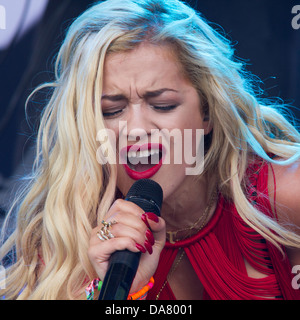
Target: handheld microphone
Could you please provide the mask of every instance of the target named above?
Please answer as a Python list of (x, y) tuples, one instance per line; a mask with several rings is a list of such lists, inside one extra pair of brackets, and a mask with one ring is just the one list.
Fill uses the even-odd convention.
[[(128, 295), (138, 267), (141, 254), (140, 252), (136, 253), (126, 250), (117, 251), (112, 254), (110, 259), (108, 269), (103, 282), (98, 300), (127, 300)], [(146, 212), (152, 212), (159, 216), (163, 198), (163, 192), (160, 185), (152, 180), (148, 179), (140, 179), (133, 184), (124, 200), (130, 201), (136, 204)]]

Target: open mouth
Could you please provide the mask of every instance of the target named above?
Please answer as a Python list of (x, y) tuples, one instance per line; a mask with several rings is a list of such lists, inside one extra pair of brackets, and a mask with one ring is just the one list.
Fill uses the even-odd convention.
[(165, 149), (162, 144), (154, 143), (147, 143), (149, 144), (127, 146), (121, 150), (121, 157), (122, 163), (128, 175), (132, 178), (136, 180), (144, 178), (149, 178), (155, 174), (160, 168), (165, 154)]

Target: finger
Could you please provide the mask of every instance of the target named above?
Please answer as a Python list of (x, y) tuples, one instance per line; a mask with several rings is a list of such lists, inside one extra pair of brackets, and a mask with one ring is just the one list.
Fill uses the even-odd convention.
[(98, 239), (98, 243), (92, 246), (90, 246), (88, 253), (91, 258), (96, 261), (101, 263), (106, 261), (110, 259), (111, 254), (115, 252), (116, 251), (123, 250), (127, 249), (133, 252), (137, 252), (139, 251), (136, 247), (135, 242), (133, 239), (126, 237), (121, 237), (117, 238), (113, 238), (109, 240), (102, 241)]
[(125, 225), (140, 231), (143, 232), (145, 232), (147, 228), (147, 227), (144, 223), (141, 218), (143, 214), (139, 214), (137, 215), (131, 212), (125, 212), (121, 211), (123, 212), (118, 212), (118, 213), (114, 215), (114, 219), (113, 220), (117, 222), (116, 224), (112, 225), (111, 229), (112, 228), (115, 228), (121, 225)]
[(129, 213), (138, 217), (145, 212), (144, 211), (144, 210), (137, 205), (132, 202), (121, 199), (117, 199), (113, 204), (107, 214), (105, 218), (107, 220), (111, 219), (115, 217), (116, 213), (122, 212), (125, 213), (125, 212)]
[(154, 217), (154, 216), (153, 212), (152, 214), (146, 213), (147, 220), (155, 240), (155, 245), (161, 248), (164, 246), (166, 239), (166, 225), (164, 219), (160, 217)]
[(109, 261), (111, 254), (117, 251), (124, 250), (126, 249), (136, 253), (140, 251), (136, 246), (134, 241), (129, 238), (114, 238), (109, 240), (103, 241), (98, 240), (98, 244), (89, 247), (88, 251), (88, 255), (91, 262), (96, 272), (101, 279), (103, 279), (107, 271)]
[[(99, 240), (101, 241), (106, 240), (107, 242), (106, 235), (109, 238), (130, 238), (135, 241), (135, 243), (140, 245), (144, 247), (145, 241), (149, 240), (151, 247), (154, 243), (154, 238), (151, 231), (149, 230), (139, 218), (134, 217), (133, 221), (135, 224), (130, 225), (126, 225), (122, 223), (117, 223), (108, 228), (107, 235), (101, 226), (93, 229), (92, 234), (90, 240), (90, 246), (97, 245), (99, 244)], [(127, 218), (126, 222), (131, 219)]]
[[(143, 244), (146, 238), (152, 239), (150, 234), (146, 235), (147, 230), (149, 230), (140, 218), (135, 217), (129, 214), (120, 214), (116, 219), (116, 223), (107, 228), (107, 233), (109, 233), (110, 237), (128, 237), (134, 239), (138, 243)], [(90, 241), (90, 245), (98, 244), (99, 238), (100, 233), (100, 241), (103, 236), (103, 231), (106, 232), (103, 230), (103, 226), (98, 226), (92, 230)]]
[(130, 238), (136, 242), (134, 243), (137, 243), (143, 245), (147, 237), (146, 233), (148, 229), (144, 226), (142, 227), (144, 228), (138, 228), (130, 226), (131, 225), (115, 224), (110, 230), (110, 231), (116, 239), (117, 238)]

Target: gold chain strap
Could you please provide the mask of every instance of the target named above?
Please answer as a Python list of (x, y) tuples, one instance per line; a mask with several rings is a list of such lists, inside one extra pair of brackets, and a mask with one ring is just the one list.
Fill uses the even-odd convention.
[(184, 249), (183, 251), (178, 259), (176, 263), (173, 267), (171, 271), (170, 270), (168, 277), (167, 275), (167, 280), (165, 280), (164, 284), (163, 284), (158, 293), (156, 297), (156, 300), (158, 300), (161, 293), (165, 287), (169, 279), (170, 279), (174, 272), (175, 271), (182, 260), (185, 253)]
[(176, 242), (176, 241), (184, 239), (184, 238), (176, 240), (177, 233), (186, 231), (190, 231), (196, 227), (201, 220), (203, 220), (201, 225), (197, 229), (197, 231), (200, 231), (204, 226), (206, 222), (207, 218), (215, 199), (216, 199), (217, 194), (217, 190), (216, 190), (213, 192), (208, 204), (203, 213), (194, 223), (192, 226), (187, 227), (174, 231), (167, 231), (167, 238), (168, 240), (171, 244)]

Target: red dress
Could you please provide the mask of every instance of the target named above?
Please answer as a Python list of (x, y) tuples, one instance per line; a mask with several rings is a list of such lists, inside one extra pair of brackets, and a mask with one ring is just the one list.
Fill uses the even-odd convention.
[[(294, 276), (291, 272), (291, 266), (287, 257), (283, 259), (282, 255), (276, 247), (267, 241), (254, 230), (242, 221), (233, 203), (225, 200), (223, 196), (219, 196), (217, 208), (212, 218), (202, 230), (190, 238), (172, 244), (167, 242), (162, 252), (157, 270), (154, 276), (155, 282), (153, 289), (148, 293), (147, 300), (155, 300), (159, 292), (159, 300), (172, 300), (176, 299), (168, 282), (164, 285), (168, 275), (179, 249), (183, 248), (204, 288), (203, 300), (252, 300), (279, 299), (300, 300), (300, 290), (293, 289), (291, 283)], [(268, 195), (268, 163), (261, 161), (249, 167), (247, 171), (248, 181), (248, 197), (264, 214), (273, 216)], [(266, 275), (260, 279), (248, 277), (244, 258), (258, 271)]]

